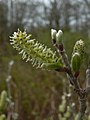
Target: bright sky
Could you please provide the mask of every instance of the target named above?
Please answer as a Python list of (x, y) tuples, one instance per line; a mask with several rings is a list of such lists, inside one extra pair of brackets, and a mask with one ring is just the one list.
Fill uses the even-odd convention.
[(49, 0), (38, 0), (44, 2), (45, 3), (49, 3)]

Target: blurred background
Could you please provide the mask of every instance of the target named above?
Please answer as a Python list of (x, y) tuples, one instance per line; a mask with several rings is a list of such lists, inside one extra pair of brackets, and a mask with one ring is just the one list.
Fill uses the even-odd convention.
[[(72, 103), (76, 103), (76, 106), (74, 112), (75, 114), (78, 110), (78, 105), (77, 96), (71, 87), (70, 87), (65, 75), (64, 74), (48, 71), (46, 71), (38, 69), (33, 68), (31, 64), (24, 61), (22, 59), (20, 55), (18, 55), (18, 52), (14, 50), (11, 46), (9, 42), (9, 37), (13, 32), (17, 31), (18, 28), (23, 31), (25, 28), (27, 31), (27, 33), (32, 33), (34, 38), (55, 50), (51, 43), (50, 33), (50, 29), (53, 28), (57, 30), (62, 29), (64, 32), (64, 42), (67, 54), (68, 54), (70, 60), (70, 57), (72, 53), (73, 46), (77, 40), (82, 39), (84, 40), (87, 46), (86, 48), (88, 55), (89, 54), (90, 48), (89, 49), (90, 43), (90, 0), (0, 0), (0, 92), (4, 89), (8, 90), (7, 89), (7, 85), (6, 80), (10, 75), (11, 77), (11, 86), (10, 84), (11, 90), (12, 98), (15, 103), (15, 110), (18, 114), (19, 115), (18, 120), (59, 120), (59, 116), (58, 115), (59, 111), (59, 107), (61, 103), (63, 94), (64, 95), (68, 95), (69, 99)], [(84, 81), (85, 83), (85, 72), (87, 65), (87, 61), (82, 67), (81, 73), (79, 79), (82, 86), (85, 86)], [(10, 65), (12, 65), (12, 67), (10, 71), (9, 70)], [(71, 103), (67, 102), (67, 106)], [(67, 100), (68, 102), (68, 97)]]

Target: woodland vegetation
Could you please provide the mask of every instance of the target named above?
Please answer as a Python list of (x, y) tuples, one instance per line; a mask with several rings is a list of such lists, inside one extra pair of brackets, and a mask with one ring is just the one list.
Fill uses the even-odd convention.
[[(86, 46), (86, 53), (89, 55), (86, 55), (86, 59), (82, 65), (81, 68), (80, 74), (78, 78), (81, 86), (85, 87), (86, 69), (89, 64), (90, 50), (90, 46), (89, 48), (90, 42), (90, 0), (50, 0), (46, 1), (32, 0), (0, 0), (0, 92), (4, 91), (2, 90), (8, 91), (8, 88), (10, 88), (11, 102), (15, 104), (13, 111), (14, 115), (13, 119), (16, 119), (18, 113), (18, 120), (61, 120), (60, 117), (63, 116), (69, 116), (69, 118), (62, 118), (62, 120), (74, 120), (75, 116), (76, 118), (79, 106), (77, 95), (71, 86), (69, 86), (69, 83), (65, 74), (58, 73), (54, 71), (50, 71), (33, 68), (30, 62), (22, 61), (21, 57), (11, 46), (9, 40), (12, 33), (17, 32), (18, 27), (23, 32), (26, 28), (27, 33), (33, 34), (32, 38), (36, 38), (40, 43), (44, 44), (49, 47), (51, 47), (55, 52), (55, 48), (51, 45), (51, 38), (50, 31), (52, 28), (57, 30), (61, 29), (64, 33), (64, 45), (65, 49), (70, 61), (72, 53), (73, 47), (76, 41), (81, 39), (85, 42)], [(90, 119), (90, 98), (88, 98), (88, 108), (85, 114), (88, 116), (88, 120)], [(61, 108), (63, 105), (65, 104), (63, 112)], [(10, 86), (8, 86), (8, 80), (10, 80)], [(8, 109), (3, 112), (7, 114)], [(69, 115), (65, 114), (68, 113)]]

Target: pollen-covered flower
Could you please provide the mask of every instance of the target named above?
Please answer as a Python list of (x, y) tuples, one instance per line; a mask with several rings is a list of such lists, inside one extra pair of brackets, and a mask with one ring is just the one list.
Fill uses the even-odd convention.
[[(49, 68), (50, 70), (50, 64), (53, 65), (55, 64), (55, 69), (58, 69), (61, 65), (62, 67), (62, 63), (61, 58), (58, 58), (55, 51), (54, 53), (51, 49), (52, 48), (46, 48), (48, 47), (40, 43), (34, 39), (31, 39), (31, 35), (27, 35), (26, 31), (22, 32), (19, 30), (13, 34), (10, 38), (10, 41), (12, 45), (15, 49), (19, 51), (19, 54), (22, 54), (22, 58), (25, 59), (27, 60), (25, 61), (31, 61), (33, 65), (33, 66), (37, 66), (39, 68), (44, 68), (44, 66), (46, 70), (46, 66), (48, 66), (49, 64)], [(47, 68), (48, 70), (48, 67)]]
[(74, 46), (73, 53), (77, 53), (76, 52), (80, 54), (82, 58), (84, 56), (85, 52), (85, 47), (84, 40), (83, 42), (80, 38), (80, 40), (76, 42)]
[(80, 68), (85, 55), (85, 46), (84, 41), (80, 40), (76, 42), (74, 46), (72, 55), (71, 60), (71, 65), (74, 72), (80, 71), (79, 70)]

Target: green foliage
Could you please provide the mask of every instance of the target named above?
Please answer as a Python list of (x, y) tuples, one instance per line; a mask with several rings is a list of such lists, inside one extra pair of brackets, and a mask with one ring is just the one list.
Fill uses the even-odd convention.
[(71, 66), (74, 72), (78, 72), (80, 68), (81, 64), (81, 60), (80, 55), (79, 53), (75, 53), (72, 55), (71, 62)]
[[(59, 112), (58, 113), (59, 120), (78, 120), (78, 114), (77, 111), (75, 110), (75, 105), (73, 106), (73, 101), (72, 100), (71, 97), (68, 96), (68, 93), (66, 93), (62, 95), (62, 101), (61, 101), (61, 104), (59, 105), (59, 110), (58, 110)], [(89, 109), (87, 110), (87, 116), (85, 116), (84, 120), (90, 120)], [(61, 106), (64, 106), (64, 109), (61, 108)], [(68, 102), (69, 99), (70, 103)], [(70, 87), (69, 89), (71, 89)], [(71, 94), (71, 92), (69, 94)], [(52, 120), (52, 119), (49, 119)], [(64, 104), (64, 103), (66, 103)], [(74, 104), (76, 104), (74, 103)], [(62, 110), (64, 110), (62, 111)], [(66, 87), (66, 86), (65, 86)], [(66, 91), (67, 92), (67, 91)], [(71, 101), (70, 100), (71, 100)]]
[(69, 119), (71, 115), (71, 111), (72, 113), (70, 106), (67, 106), (67, 110), (65, 114), (64, 115), (65, 118)]
[(7, 104), (7, 100), (8, 96), (7, 98), (7, 93), (4, 89), (1, 93), (0, 100), (0, 120), (6, 120), (6, 115), (2, 113), (6, 110)]
[[(37, 68), (44, 68), (44, 65), (46, 69), (50, 68), (50, 66), (46, 68), (47, 65), (45, 64), (48, 64), (52, 66), (52, 64), (56, 64), (56, 65), (58, 68), (63, 65), (62, 64), (61, 58), (58, 58), (55, 51), (54, 53), (50, 48), (46, 48), (48, 47), (43, 45), (37, 41), (34, 40), (36, 39), (31, 39), (31, 35), (27, 35), (26, 32), (27, 31), (21, 32), (19, 29), (18, 32), (14, 32), (13, 36), (11, 38), (10, 36), (10, 41), (14, 48), (19, 51), (19, 54), (22, 54), (22, 58), (25, 59), (27, 60), (25, 61), (31, 61), (33, 65), (33, 66), (37, 66)], [(52, 67), (51, 68), (52, 70)]]
[(7, 103), (7, 92), (6, 91), (2, 91), (1, 93), (0, 102), (0, 111), (1, 111), (5, 110)]
[(62, 114), (63, 113), (66, 111), (66, 99), (64, 98), (60, 106), (59, 105), (59, 110)]
[(6, 120), (6, 116), (3, 114), (1, 115), (0, 116), (0, 120)]
[[(37, 108), (42, 108), (40, 106), (44, 105), (40, 101), (42, 101), (40, 97), (42, 96), (42, 93), (44, 95), (45, 93), (44, 93), (46, 91), (42, 92), (42, 90), (41, 89), (39, 89), (39, 86), (41, 88), (39, 84), (41, 84), (42, 88), (45, 87), (45, 84), (43, 84), (42, 86), (41, 81), (39, 81), (38, 85), (37, 84), (36, 82), (37, 80), (36, 79), (40, 79), (40, 77), (39, 78), (37, 78), (37, 75), (34, 82), (32, 82), (32, 86), (34, 89), (33, 90), (34, 91), (33, 93), (36, 93), (34, 94), (36, 96), (35, 98), (38, 98), (39, 99), (39, 102), (36, 102), (36, 105), (37, 105), (37, 103), (38, 103), (38, 107)], [(28, 70), (25, 70), (25, 71), (24, 70), (22, 70), (22, 67), (19, 66), (21, 70), (22, 74), (21, 76), (23, 75), (23, 77), (20, 77), (20, 75), (18, 74), (18, 71), (17, 74), (15, 78), (17, 77), (18, 78), (18, 80), (17, 79), (18, 83), (20, 82), (22, 82), (23, 84), (22, 86), (24, 85), (24, 91), (26, 92), (24, 83), (25, 83), (26, 80), (25, 78), (27, 77), (27, 74), (26, 71), (28, 71)], [(55, 63), (50, 63), (50, 64), (49, 63), (44, 63), (41, 65), (44, 66), (45, 69), (47, 69), (47, 68), (49, 69), (57, 69), (58, 68), (57, 66), (59, 65)], [(32, 111), (32, 113), (31, 113), (32, 115), (36, 116), (36, 119), (39, 119), (40, 118), (40, 116), (38, 116), (38, 112), (37, 112), (37, 109)], [(28, 75), (28, 76), (31, 76), (30, 78), (28, 77), (28, 83), (30, 83), (28, 86), (28, 92), (30, 90), (30, 84), (31, 84), (30, 81), (32, 79), (31, 77), (32, 77), (32, 74), (35, 75), (35, 73), (34, 74), (32, 73), (31, 75)], [(24, 103), (25, 106), (25, 109), (27, 109), (28, 104), (27, 103), (28, 100), (26, 100), (26, 97), (25, 97), (25, 101), (22, 102)], [(39, 75), (41, 75), (42, 78), (41, 79), (43, 78), (43, 75), (41, 75), (41, 70)], [(64, 118), (64, 117), (61, 119), (60, 120), (65, 119), (66, 120), (66, 118)], [(23, 71), (24, 71), (24, 73), (26, 73), (26, 74), (23, 75)], [(34, 98), (32, 98), (32, 101), (34, 100)], [(26, 62), (27, 66), (29, 65)], [(35, 40), (33, 40), (36, 43), (36, 41)], [(24, 75), (25, 75), (26, 77), (24, 78)], [(67, 107), (66, 107), (66, 111), (67, 111)], [(28, 108), (28, 109), (32, 109), (32, 108)], [(52, 75), (52, 78), (54, 75)], [(19, 79), (22, 81), (19, 81)], [(25, 95), (25, 96), (28, 96), (28, 95)], [(68, 49), (68, 51), (70, 50)], [(48, 68), (50, 66), (50, 68)], [(38, 91), (40, 92), (38, 93)], [(44, 36), (44, 35), (41, 35)], [(20, 72), (19, 73), (21, 74)], [(23, 89), (23, 86), (22, 89)], [(71, 44), (69, 43), (69, 44)], [(16, 70), (17, 71), (17, 69)], [(55, 79), (57, 79), (55, 78)], [(40, 104), (39, 103), (40, 102)], [(40, 110), (38, 109), (38, 110)], [(30, 112), (30, 111), (28, 110)], [(39, 112), (41, 112), (39, 111)], [(67, 114), (65, 113), (65, 114)], [(44, 116), (44, 117), (46, 117)], [(11, 39), (12, 39), (12, 38)], [(31, 39), (31, 38), (30, 38)], [(44, 39), (45, 39), (45, 38)], [(47, 42), (48, 43), (48, 42)], [(36, 58), (37, 59), (37, 58)], [(41, 67), (41, 66), (40, 67)], [(60, 67), (60, 66), (59, 66)], [(29, 72), (28, 72), (29, 73)], [(15, 76), (15, 75), (14, 76)], [(18, 78), (19, 77), (19, 78)], [(48, 77), (47, 77), (48, 78)], [(22, 79), (23, 79), (23, 80)], [(25, 79), (25, 80), (24, 79)], [(47, 80), (48, 81), (48, 80)], [(35, 83), (34, 82), (35, 82)], [(50, 83), (51, 84), (51, 83)], [(51, 85), (52, 86), (52, 85)], [(33, 87), (34, 86), (34, 87)], [(38, 87), (37, 86), (38, 86)], [(26, 88), (27, 89), (27, 88)], [(24, 94), (24, 93), (23, 93)], [(36, 94), (36, 95), (35, 94)], [(33, 96), (33, 95), (32, 95)], [(29, 101), (30, 102), (30, 101)], [(44, 109), (44, 108), (43, 109)], [(66, 115), (67, 116), (67, 115)]]
[(56, 63), (43, 63), (41, 67), (45, 69), (52, 70), (56, 70), (60, 68), (62, 66), (60, 64)]

